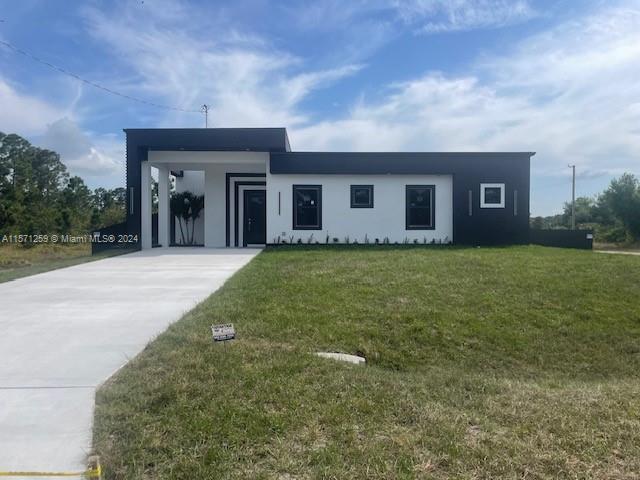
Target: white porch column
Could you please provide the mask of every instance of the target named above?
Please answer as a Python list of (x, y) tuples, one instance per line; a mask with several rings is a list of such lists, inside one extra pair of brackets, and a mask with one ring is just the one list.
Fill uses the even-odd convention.
[(141, 164), (141, 241), (142, 249), (152, 249), (152, 210), (151, 187), (151, 166), (149, 161), (142, 161)]
[(204, 192), (204, 199), (205, 203), (204, 214), (204, 243), (205, 247), (216, 247), (215, 235), (216, 221), (214, 214), (215, 210), (213, 202), (215, 191), (215, 186), (214, 181), (216, 177), (216, 173), (213, 168), (213, 166), (205, 166), (203, 171), (204, 177), (204, 183), (205, 187)]
[(159, 165), (158, 167), (158, 243), (163, 247), (169, 247), (170, 243), (170, 218), (169, 195), (169, 170), (167, 166), (163, 165)]

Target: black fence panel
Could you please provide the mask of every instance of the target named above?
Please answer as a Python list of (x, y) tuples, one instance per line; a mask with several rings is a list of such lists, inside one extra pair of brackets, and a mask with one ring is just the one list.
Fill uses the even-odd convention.
[(122, 240), (127, 233), (126, 222), (113, 225), (92, 232), (93, 240), (91, 245), (92, 247), (92, 255), (108, 250), (124, 248), (132, 248), (131, 244), (126, 245)]
[(530, 229), (530, 243), (539, 245), (555, 247), (585, 249), (592, 249), (593, 245), (593, 230), (544, 230)]
[[(92, 255), (108, 250), (119, 249), (127, 249), (136, 250), (140, 249), (140, 242), (138, 238), (127, 231), (127, 223), (123, 222), (100, 229), (92, 232)], [(158, 246), (158, 216), (155, 212), (152, 216), (152, 246)]]

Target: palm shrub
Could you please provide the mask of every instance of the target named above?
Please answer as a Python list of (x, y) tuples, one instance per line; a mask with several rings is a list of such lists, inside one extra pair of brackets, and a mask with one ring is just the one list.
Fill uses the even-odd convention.
[(196, 195), (189, 191), (171, 193), (170, 204), (171, 214), (175, 216), (178, 220), (181, 236), (181, 244), (193, 245), (194, 241), (195, 220), (200, 217), (201, 213), (204, 208), (204, 195)]
[(201, 213), (204, 208), (204, 195), (193, 195), (191, 198), (190, 210), (191, 230), (191, 236), (189, 242), (190, 244), (194, 244), (194, 237), (195, 221), (199, 218)]

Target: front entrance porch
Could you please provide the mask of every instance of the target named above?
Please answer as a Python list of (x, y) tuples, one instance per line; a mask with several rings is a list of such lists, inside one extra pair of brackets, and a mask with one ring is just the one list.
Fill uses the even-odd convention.
[[(266, 244), (266, 166), (269, 154), (256, 152), (205, 152), (156, 150), (148, 152), (148, 160), (141, 162), (141, 244), (143, 249), (149, 249), (155, 246), (181, 246), (185, 244), (199, 244), (208, 247), (237, 247), (261, 245)], [(198, 218), (179, 220), (171, 210), (171, 196), (185, 192), (204, 197), (204, 208)], [(157, 243), (152, 239), (153, 225), (154, 195), (158, 213), (157, 228)], [(153, 191), (154, 177), (158, 181), (157, 194)], [(189, 231), (185, 237), (185, 227)]]

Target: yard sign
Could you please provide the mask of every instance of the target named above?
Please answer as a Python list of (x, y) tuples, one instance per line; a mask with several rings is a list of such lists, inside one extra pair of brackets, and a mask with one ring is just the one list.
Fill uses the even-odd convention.
[(213, 325), (211, 326), (213, 337), (214, 342), (225, 341), (231, 340), (235, 338), (235, 329), (233, 324), (222, 324), (218, 325)]

